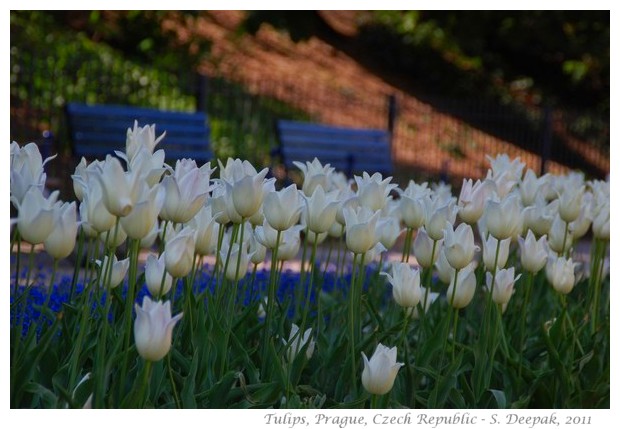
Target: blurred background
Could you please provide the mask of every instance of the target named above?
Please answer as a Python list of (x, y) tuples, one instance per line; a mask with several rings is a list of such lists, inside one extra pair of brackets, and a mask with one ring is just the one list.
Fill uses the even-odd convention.
[(283, 118), (350, 126), (390, 129), (397, 182), (444, 179), (459, 187), (463, 177), (480, 178), (489, 166), (485, 156), (503, 153), (519, 157), (537, 172), (581, 170), (590, 178), (603, 178), (609, 174), (610, 80), (610, 11), (165, 11), (11, 11), (11, 139), (23, 144), (35, 140), (46, 153), (59, 153), (59, 158), (48, 166), (50, 176), (68, 179), (78, 160), (73, 159), (63, 107), (69, 101), (109, 104), (123, 104), (181, 111), (205, 111), (210, 119), (212, 148), (218, 158), (242, 157), (259, 166), (272, 165), (271, 153), (278, 144), (273, 121)]

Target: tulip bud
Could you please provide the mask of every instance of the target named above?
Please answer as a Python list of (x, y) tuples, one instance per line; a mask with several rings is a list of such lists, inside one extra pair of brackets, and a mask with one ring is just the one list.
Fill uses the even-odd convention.
[(571, 258), (567, 259), (563, 257), (557, 258), (549, 258), (548, 266), (546, 272), (547, 278), (555, 290), (565, 295), (571, 292), (575, 284), (575, 264)]
[(492, 298), (495, 303), (504, 305), (508, 303), (513, 293), (514, 285), (517, 280), (521, 277), (521, 274), (514, 276), (515, 273), (514, 266), (507, 269), (497, 270), (495, 277), (495, 286), (492, 288), (493, 277), (492, 273), (488, 272), (486, 274), (486, 284), (488, 289), (492, 291)]
[(526, 207), (522, 212), (524, 229), (530, 229), (538, 236), (548, 234), (556, 215), (559, 204), (559, 200), (555, 200), (547, 204), (543, 197), (539, 194), (535, 201), (534, 205)]
[(610, 207), (609, 202), (606, 202), (600, 209), (598, 213), (594, 218), (592, 225), (593, 235), (598, 238), (609, 241), (610, 237)]
[(378, 238), (376, 234), (376, 226), (380, 213), (378, 212), (374, 213), (366, 207), (360, 207), (355, 211), (347, 207), (344, 209), (344, 213), (346, 224), (346, 244), (348, 249), (354, 253), (359, 254), (365, 253), (377, 244)]
[(11, 201), (21, 204), (26, 193), (32, 188), (36, 188), (40, 191), (43, 191), (47, 177), (43, 167), (48, 162), (55, 158), (56, 155), (50, 157), (43, 161), (38, 145), (32, 142), (20, 148), (17, 142), (12, 142), (10, 148), (10, 189)]
[(561, 194), (559, 198), (559, 214), (562, 220), (569, 223), (577, 219), (581, 209), (582, 198), (585, 190), (585, 186), (582, 186), (578, 189), (566, 189)]
[(260, 208), (263, 201), (264, 191), (264, 179), (269, 170), (265, 167), (261, 172), (254, 175), (248, 175), (232, 184), (232, 200), (236, 211), (243, 218), (247, 219), (254, 215)]
[(338, 204), (335, 193), (326, 193), (320, 185), (314, 189), (311, 198), (305, 197), (304, 214), (304, 220), (309, 230), (318, 233), (323, 233), (327, 231), (335, 221), (336, 214), (338, 209)]
[(44, 198), (39, 187), (31, 187), (25, 194), (21, 203), (15, 199), (11, 199), (18, 209), (18, 218), (11, 223), (16, 222), (21, 236), (23, 239), (32, 244), (36, 244), (43, 243), (50, 234), (54, 226), (57, 214), (53, 208), (58, 192), (53, 193), (48, 199)]
[(289, 363), (292, 363), (302, 348), (304, 348), (308, 343), (305, 354), (307, 359), (311, 359), (315, 346), (315, 341), (310, 336), (313, 328), (308, 328), (302, 335), (299, 331), (299, 327), (293, 323), (291, 329), (288, 341), (282, 340), (287, 348), (287, 358)]
[(537, 242), (534, 235), (529, 229), (526, 238), (519, 237), (519, 244), (521, 255), (521, 260), (522, 268), (527, 271), (532, 273), (536, 273), (542, 269), (545, 265), (547, 260), (546, 243), (546, 237), (544, 234)]
[(548, 244), (551, 249), (557, 253), (561, 253), (572, 246), (573, 241), (573, 237), (571, 232), (566, 230), (566, 222), (562, 220), (558, 214), (554, 220), (548, 234)]
[(433, 240), (439, 240), (443, 238), (446, 222), (454, 224), (456, 217), (457, 209), (452, 201), (449, 202), (438, 208), (435, 206), (440, 203), (440, 201), (434, 202), (429, 198), (425, 198), (426, 210), (426, 214), (425, 227), (428, 234)]
[(396, 362), (397, 354), (397, 347), (390, 348), (386, 347), (379, 343), (375, 351), (370, 360), (366, 356), (363, 352), (364, 368), (362, 375), (362, 383), (365, 389), (371, 394), (382, 395), (388, 393), (392, 388), (399, 369), (405, 364)]
[(210, 176), (213, 171), (208, 163), (198, 168), (194, 160), (182, 159), (177, 161), (173, 175), (166, 176), (162, 181), (161, 184), (165, 191), (165, 200), (160, 213), (161, 218), (172, 222), (184, 224), (194, 217), (197, 212), (204, 206), (208, 193), (211, 188), (209, 184)]
[[(165, 267), (164, 254), (163, 254), (158, 258), (152, 254), (148, 254), (145, 265), (145, 281), (150, 294), (154, 297), (160, 297), (169, 292), (172, 286), (173, 279), (167, 271), (164, 276)], [(163, 286), (162, 283), (162, 277), (163, 279)]]
[(129, 160), (133, 159), (139, 151), (144, 149), (148, 153), (152, 154), (156, 145), (164, 138), (166, 132), (162, 133), (159, 137), (155, 138), (155, 124), (142, 127), (138, 125), (138, 121), (135, 119), (133, 129), (128, 127), (126, 137), (126, 153)]
[(454, 274), (446, 293), (448, 301), (452, 307), (459, 309), (466, 307), (472, 301), (476, 288), (475, 263), (471, 263), (459, 271), (457, 279), (456, 290), (454, 290)]
[(195, 230), (195, 250), (198, 255), (210, 255), (214, 254), (217, 248), (217, 244), (220, 226), (212, 215), (212, 206), (205, 206), (197, 213), (195, 217), (187, 224)]
[(116, 220), (116, 216), (112, 215), (105, 206), (103, 199), (102, 189), (100, 184), (96, 179), (91, 179), (88, 183), (88, 187), (85, 194), (83, 196), (83, 201), (81, 206), (84, 206), (84, 210), (90, 226), (99, 233), (102, 233), (110, 230), (114, 225)]
[(414, 254), (419, 265), (425, 268), (432, 267), (438, 259), (442, 249), (443, 244), (443, 240), (433, 241), (428, 235), (424, 227), (422, 227), (418, 230), (413, 246)]
[(163, 205), (165, 196), (163, 190), (160, 186), (156, 185), (151, 189), (147, 191), (144, 186), (144, 193), (141, 193), (142, 197), (135, 205), (132, 211), (126, 216), (121, 218), (120, 222), (128, 236), (133, 239), (141, 239), (147, 236), (157, 222), (158, 215)]
[(404, 223), (408, 228), (417, 229), (424, 225), (426, 214), (426, 207), (422, 198), (412, 198), (406, 195), (402, 195), (400, 199), (400, 211)]
[[(129, 267), (129, 258), (119, 261), (115, 255), (112, 256), (112, 263), (110, 268), (108, 267), (109, 261), (107, 254), (102, 261), (98, 260), (94, 262), (100, 267), (99, 283), (101, 287), (105, 287), (109, 285), (110, 288), (114, 288), (121, 284), (124, 279)], [(107, 271), (111, 268), (111, 274)], [(110, 279), (108, 284), (108, 278)]]
[(479, 250), (479, 247), (474, 244), (474, 240), (473, 231), (470, 225), (462, 223), (454, 231), (451, 223), (446, 222), (444, 233), (444, 252), (448, 261), (453, 268), (460, 269), (468, 265), (473, 259), (475, 251)]
[(301, 203), (298, 190), (294, 184), (280, 191), (269, 192), (264, 199), (263, 210), (265, 218), (269, 225), (276, 230), (283, 231), (290, 228), (298, 222), (301, 211)]
[(411, 267), (406, 263), (394, 263), (392, 266), (392, 275), (384, 272), (380, 273), (387, 277), (392, 287), (392, 294), (397, 304), (403, 307), (415, 307), (419, 302), (421, 298), (420, 279), (420, 274), (419, 270)]
[(138, 197), (140, 182), (137, 175), (132, 172), (125, 172), (119, 160), (109, 155), (108, 155), (98, 171), (93, 172), (93, 177), (98, 180), (102, 190), (103, 202), (107, 210), (112, 214), (118, 217), (122, 217), (126, 216), (130, 213), (134, 206)]
[(60, 259), (65, 258), (70, 255), (74, 248), (76, 243), (76, 236), (78, 227), (77, 220), (77, 212), (75, 202), (69, 203), (65, 203), (56, 208), (57, 213), (55, 225), (50, 233), (44, 242), (47, 253), (56, 259)]
[(472, 179), (466, 180), (464, 178), (458, 205), (459, 207), (459, 217), (465, 222), (471, 225), (476, 223), (480, 218), (483, 215), (485, 203), (491, 193), (495, 191), (495, 183), (491, 180), (486, 180), (483, 182), (478, 181), (474, 184), (472, 183)]
[(489, 270), (493, 270), (495, 267), (495, 260), (498, 244), (499, 242), (499, 254), (497, 254), (497, 269), (505, 268), (509, 254), (510, 244), (511, 240), (507, 239), (499, 241), (492, 235), (489, 235), (486, 240), (482, 240), (483, 246), (483, 260), (485, 267)]
[(521, 209), (519, 206), (517, 195), (511, 194), (500, 202), (490, 201), (487, 202), (484, 216), (487, 229), (491, 235), (501, 240), (511, 237), (520, 232), (520, 227), (522, 226), (521, 215)]
[(174, 277), (183, 277), (189, 274), (192, 268), (195, 249), (194, 231), (191, 227), (186, 227), (173, 238), (166, 242), (164, 254), (166, 270)]
[(134, 334), (137, 351), (143, 359), (154, 362), (161, 360), (169, 351), (171, 347), (171, 335), (175, 324), (182, 318), (183, 312), (171, 318), (170, 302), (151, 301), (149, 297), (145, 296), (141, 307), (135, 304), (136, 318), (134, 325)]
[(315, 157), (312, 162), (305, 162), (305, 164), (298, 161), (293, 161), (293, 164), (302, 171), (304, 180), (303, 183), (302, 190), (305, 196), (310, 197), (319, 186), (326, 190), (330, 190), (330, 183), (335, 169), (328, 164), (327, 163), (324, 167), (316, 157)]
[(521, 202), (525, 207), (533, 205), (538, 194), (540, 188), (546, 186), (549, 175), (546, 174), (538, 178), (533, 170), (528, 169), (519, 185), (519, 189), (521, 197)]
[(399, 223), (398, 219), (392, 216), (380, 218), (377, 223), (377, 234), (379, 238), (380, 243), (387, 249), (392, 248), (402, 231)]
[(440, 249), (439, 256), (435, 264), (438, 274), (439, 279), (444, 283), (449, 284), (454, 274), (455, 270), (449, 263), (447, 259), (445, 254), (444, 249)]
[(392, 189), (398, 186), (394, 184), (389, 184), (393, 177), (389, 177), (383, 180), (381, 173), (374, 173), (371, 177), (367, 172), (363, 172), (363, 175), (354, 177), (358, 189), (357, 194), (361, 205), (373, 211), (381, 210), (386, 205), (388, 196)]

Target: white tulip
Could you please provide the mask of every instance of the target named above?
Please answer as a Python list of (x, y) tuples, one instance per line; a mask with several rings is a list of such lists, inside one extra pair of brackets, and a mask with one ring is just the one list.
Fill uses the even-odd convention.
[(134, 325), (134, 335), (137, 351), (143, 359), (153, 362), (161, 360), (169, 351), (171, 347), (171, 339), (172, 331), (177, 322), (182, 318), (183, 313), (180, 313), (173, 317), (171, 315), (170, 300), (163, 303), (159, 301), (153, 301), (147, 296), (145, 296), (141, 307), (135, 304), (136, 318)]
[(382, 395), (388, 393), (392, 388), (399, 369), (405, 364), (396, 362), (397, 354), (397, 347), (390, 348), (386, 347), (379, 343), (373, 355), (369, 360), (363, 352), (362, 353), (364, 364), (364, 369), (362, 373), (362, 383), (365, 389), (371, 394)]

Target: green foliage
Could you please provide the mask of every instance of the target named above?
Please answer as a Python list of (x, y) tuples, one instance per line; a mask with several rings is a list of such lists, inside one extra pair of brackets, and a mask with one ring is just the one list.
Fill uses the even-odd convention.
[[(130, 37), (139, 38), (148, 33), (158, 34), (154, 26), (162, 13), (124, 13), (111, 25), (96, 11), (84, 18), (90, 33), (70, 31), (58, 24), (71, 17), (63, 14), (42, 12), (11, 12), (11, 139), (22, 141), (40, 138), (40, 130), (51, 130), (56, 137), (59, 152), (69, 152), (68, 137), (63, 109), (65, 103), (71, 101), (106, 104), (124, 104), (169, 110), (192, 111), (197, 110), (196, 74), (192, 71), (197, 59), (184, 54), (184, 59), (168, 56), (178, 51), (158, 42), (146, 53), (140, 54), (131, 50)], [(242, 157), (258, 164), (269, 165), (271, 151), (277, 143), (273, 123), (276, 117), (307, 119), (307, 115), (273, 98), (252, 95), (240, 85), (205, 77), (207, 91), (200, 96), (208, 114), (213, 148), (217, 158)], [(129, 31), (123, 37), (119, 27), (131, 27), (135, 20), (143, 28)], [(91, 40), (95, 32), (108, 43)], [(73, 15), (72, 23), (80, 21)], [(105, 30), (112, 33), (105, 37)]]
[[(364, 337), (356, 352), (370, 354), (378, 342), (391, 345), (400, 344), (398, 361), (408, 363), (400, 372), (393, 391), (381, 400), (385, 407), (465, 408), (602, 408), (609, 406), (609, 309), (601, 308), (602, 318), (593, 336), (588, 319), (588, 279), (582, 280), (568, 297), (566, 311), (541, 272), (535, 278), (529, 308), (523, 309), (524, 287), (519, 286), (504, 315), (500, 317), (495, 306), (487, 307), (487, 294), (479, 286), (472, 306), (461, 311), (456, 338), (444, 343), (450, 329), (448, 304), (442, 299), (436, 300), (423, 318), (412, 320), (407, 331), (405, 347), (400, 341), (404, 326), (402, 312), (386, 295), (387, 289), (383, 279), (369, 272), (370, 283), (364, 294), (363, 302), (374, 303), (361, 312)], [(287, 338), (291, 321), (285, 317), (286, 308), (277, 308), (278, 324), (267, 354), (267, 372), (260, 372), (262, 323), (257, 317), (258, 302), (238, 308), (233, 319), (208, 295), (193, 293), (187, 288), (182, 298), (175, 300), (173, 314), (184, 311), (184, 317), (174, 331), (172, 349), (167, 357), (153, 365), (144, 407), (171, 408), (179, 406), (185, 408), (358, 408), (368, 405), (369, 396), (361, 391), (356, 397), (351, 391), (347, 330), (347, 305), (332, 305), (322, 308), (329, 321), (321, 332), (312, 332), (318, 346), (309, 361), (303, 348), (293, 362), (286, 362), (286, 347), (280, 338)], [(102, 405), (108, 407), (136, 407), (145, 368), (133, 344), (124, 351), (121, 346), (125, 330), (133, 327), (125, 322), (124, 299), (119, 293), (111, 304), (114, 319), (110, 330), (103, 329), (102, 318), (80, 323), (81, 305), (90, 305), (84, 296), (78, 296), (37, 336), (34, 328), (23, 338), (14, 326), (11, 330), (11, 406), (40, 408), (81, 407), (95, 387), (99, 369), (94, 353), (99, 344), (107, 344), (103, 354), (106, 383)], [(524, 314), (526, 318), (525, 350), (520, 351), (518, 324)], [(81, 328), (87, 330), (85, 346), (76, 351), (75, 346)], [(121, 379), (119, 365), (127, 357), (129, 365), (125, 380)], [(69, 369), (75, 356), (78, 363), (77, 377), (69, 377)], [(326, 299), (342, 302), (341, 290), (326, 294)], [(602, 285), (603, 301), (609, 297), (608, 277)], [(227, 350), (221, 350), (228, 328), (231, 339)], [(440, 293), (446, 286), (435, 282), (432, 289)], [(317, 320), (311, 315), (310, 326), (316, 327)], [(139, 276), (138, 287), (145, 279)]]

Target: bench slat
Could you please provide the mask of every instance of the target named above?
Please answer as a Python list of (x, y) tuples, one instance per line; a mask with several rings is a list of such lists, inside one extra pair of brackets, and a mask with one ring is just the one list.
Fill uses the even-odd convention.
[(285, 165), (290, 168), (294, 166), (293, 161), (312, 161), (315, 157), (323, 163), (329, 163), (337, 169), (342, 170), (350, 174), (365, 171), (371, 173), (376, 171), (388, 174), (393, 173), (393, 166), (391, 154), (390, 136), (388, 132), (383, 130), (341, 127), (295, 121), (279, 120), (276, 124), (280, 145), (280, 151)]
[(178, 119), (180, 120), (205, 119), (206, 115), (202, 112), (189, 112), (167, 111), (148, 108), (119, 105), (92, 105), (80, 103), (67, 103), (67, 111), (72, 115), (96, 116), (103, 117), (129, 117), (136, 116), (140, 117), (153, 118), (153, 121), (160, 120), (173, 120)]
[(66, 107), (74, 153), (75, 157), (98, 157), (113, 153), (116, 150), (125, 150), (126, 137), (128, 128), (132, 128), (136, 119), (140, 126), (156, 124), (156, 136), (161, 135), (165, 130), (166, 136), (156, 149), (165, 149), (167, 162), (189, 157), (193, 158), (198, 162), (205, 162), (212, 159), (209, 140), (210, 132), (206, 114), (201, 112), (194, 113), (163, 111), (152, 109), (137, 107), (114, 105), (90, 105), (79, 103), (69, 103)]
[[(139, 126), (152, 125), (147, 123), (139, 118), (128, 118), (124, 119), (112, 118), (96, 118), (79, 116), (75, 116), (72, 120), (79, 125), (79, 129), (83, 131), (95, 131), (127, 134), (127, 129), (133, 129), (133, 121), (137, 119)], [(156, 123), (156, 134), (159, 135), (165, 131), (169, 134), (171, 133), (178, 134), (204, 134), (208, 128), (202, 121), (198, 122), (178, 122), (174, 123), (161, 121)], [(131, 124), (132, 125), (123, 127), (118, 124)]]

